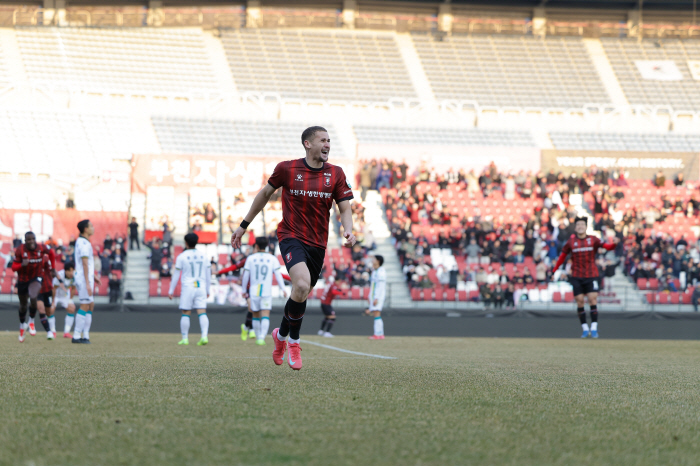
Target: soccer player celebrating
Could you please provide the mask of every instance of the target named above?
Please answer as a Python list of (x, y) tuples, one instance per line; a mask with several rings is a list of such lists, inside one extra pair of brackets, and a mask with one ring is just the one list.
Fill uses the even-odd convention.
[(386, 295), (386, 273), (383, 267), (384, 257), (380, 255), (375, 255), (372, 263), (373, 269), (370, 279), (371, 286), (369, 298), (369, 308), (365, 314), (371, 314), (374, 318), (374, 334), (368, 338), (375, 340), (380, 340), (384, 339), (384, 328), (383, 321), (381, 317), (381, 313)]
[(39, 312), (40, 321), (47, 333), (47, 340), (55, 340), (55, 318), (53, 315), (52, 303), (54, 271), (55, 261), (55, 253), (49, 248), (49, 254), (45, 255), (44, 260), (44, 275), (41, 288), (37, 300), (37, 308)]
[(187, 247), (177, 258), (168, 296), (171, 301), (178, 281), (181, 277), (182, 283), (182, 289), (179, 307), (182, 312), (180, 323), (182, 338), (178, 345), (188, 345), (188, 334), (190, 326), (190, 315), (192, 308), (196, 309), (198, 315), (201, 332), (201, 337), (197, 345), (202, 346), (208, 344), (208, 335), (209, 321), (206, 312), (206, 301), (210, 293), (211, 281), (211, 263), (202, 252), (195, 249), (198, 242), (198, 236), (194, 233), (188, 233), (184, 238)]
[(44, 271), (46, 264), (50, 259), (49, 255), (50, 249), (43, 245), (38, 245), (34, 233), (30, 231), (25, 234), (25, 243), (17, 247), (11, 269), (18, 273), (17, 289), (20, 306), (19, 311), (20, 328), (19, 335), (19, 342), (23, 342), (25, 338), (25, 332), (29, 330), (30, 335), (35, 335), (36, 331), (32, 323), (27, 322), (28, 303), (30, 317), (33, 318), (36, 314), (38, 306), (37, 301), (44, 279)]
[(64, 326), (63, 338), (71, 338), (71, 330), (75, 317), (75, 311), (76, 307), (71, 298), (75, 291), (74, 272), (75, 272), (73, 263), (66, 263), (63, 270), (57, 272), (57, 276), (53, 280), (53, 288), (51, 314), (55, 317), (56, 308), (60, 306), (67, 310)]
[(247, 257), (245, 266), (243, 271), (242, 288), (247, 291), (243, 296), (249, 299), (249, 304), (252, 315), (252, 325), (257, 337), (256, 344), (265, 346), (265, 340), (269, 327), (269, 316), (272, 305), (272, 294), (271, 296), (273, 274), (285, 297), (287, 297), (281, 272), (281, 267), (277, 258), (273, 255), (265, 252), (269, 243), (267, 237), (257, 237), (252, 254)]
[(329, 219), (333, 201), (337, 203), (344, 231), (345, 247), (352, 247), (357, 240), (352, 232), (353, 223), (350, 202), (353, 198), (351, 186), (347, 181), (342, 168), (327, 163), (330, 147), (330, 138), (326, 129), (315, 125), (302, 132), (301, 141), (306, 152), (305, 158), (282, 162), (277, 165), (267, 184), (256, 196), (244, 220), (232, 236), (232, 247), (239, 248), (247, 227), (264, 207), (277, 189), (283, 187), (282, 200), (283, 218), (277, 229), (280, 250), (292, 281), (292, 293), (286, 304), (281, 325), (272, 331), (275, 347), (272, 360), (278, 365), (282, 364), (285, 353), (288, 349), (288, 364), (294, 371), (302, 368), (300, 340), (300, 330), (308, 296), (318, 280), (323, 264), (328, 237)]
[(89, 331), (91, 326), (94, 308), (94, 291), (95, 283), (100, 284), (99, 278), (95, 277), (93, 248), (90, 239), (94, 232), (94, 227), (88, 219), (84, 219), (77, 224), (80, 235), (76, 241), (75, 246), (74, 258), (75, 262), (75, 284), (78, 294), (80, 306), (75, 319), (75, 326), (72, 343), (90, 344)]
[(336, 319), (335, 313), (332, 307), (332, 302), (335, 297), (343, 296), (345, 294), (340, 287), (343, 281), (338, 278), (332, 278), (325, 287), (321, 296), (321, 308), (324, 315), (324, 319), (321, 324), (321, 328), (318, 332), (318, 336), (330, 337), (334, 337), (330, 332)]
[[(616, 249), (617, 237), (612, 244), (603, 244), (599, 238), (586, 234), (587, 220), (584, 216), (575, 219), (575, 232), (563, 247), (562, 252), (552, 271), (552, 275), (565, 262), (568, 255), (572, 254), (572, 264), (571, 275), (569, 280), (572, 285), (577, 306), (578, 315), (583, 329), (582, 338), (590, 336), (598, 339), (598, 322), (597, 299), (599, 287), (599, 272), (595, 260), (599, 248), (603, 248), (609, 251)], [(586, 318), (584, 306), (586, 296), (589, 304), (591, 319), (590, 331)]]

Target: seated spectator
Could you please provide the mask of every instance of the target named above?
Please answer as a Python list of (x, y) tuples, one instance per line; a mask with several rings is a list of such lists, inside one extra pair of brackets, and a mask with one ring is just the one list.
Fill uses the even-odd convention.
[(103, 244), (104, 251), (105, 250), (111, 250), (114, 243), (114, 242), (109, 234), (108, 233), (105, 237)]
[(159, 277), (162, 278), (170, 278), (171, 276), (171, 269), (170, 264), (167, 260), (161, 264), (161, 266), (159, 272)]
[(535, 281), (529, 269), (530, 268), (525, 267), (523, 271), (523, 281), (526, 285), (535, 283)]
[(476, 239), (471, 239), (468, 246), (465, 248), (467, 263), (479, 263), (481, 255), (482, 248), (478, 245)]
[(504, 303), (507, 309), (513, 309), (515, 306), (514, 300), (514, 296), (515, 288), (513, 283), (511, 282), (512, 283), (508, 283), (506, 290), (504, 292)]
[(675, 178), (674, 181), (674, 185), (677, 186), (683, 186), (683, 185), (685, 182), (683, 173), (679, 173)]
[(121, 295), (121, 280), (115, 274), (111, 273), (109, 275), (109, 280), (108, 284), (109, 290), (109, 303), (117, 303)]
[(353, 246), (351, 254), (351, 259), (354, 261), (360, 261), (365, 257), (365, 253), (364, 253), (361, 245), (357, 243)]
[(544, 262), (545, 261), (539, 261), (536, 265), (536, 279), (538, 283), (542, 283), (546, 282), (547, 278), (548, 267), (547, 266)]
[(655, 186), (658, 188), (663, 187), (665, 186), (665, 182), (666, 180), (663, 171), (659, 170), (655, 176), (653, 181)]
[(493, 293), (488, 285), (484, 284), (482, 284), (479, 288), (480, 297), (482, 302), (483, 302), (485, 307), (489, 306), (492, 302), (493, 297)]
[(99, 256), (100, 260), (101, 270), (104, 274), (108, 274), (111, 269), (111, 251), (107, 249), (104, 249)]
[(478, 285), (486, 284), (487, 282), (487, 274), (483, 267), (479, 267), (475, 275), (475, 280)]
[(492, 301), (493, 299), (494, 308), (496, 308), (500, 309), (503, 305), (505, 300), (505, 292), (501, 286), (500, 284), (497, 284), (493, 292), (493, 296)]

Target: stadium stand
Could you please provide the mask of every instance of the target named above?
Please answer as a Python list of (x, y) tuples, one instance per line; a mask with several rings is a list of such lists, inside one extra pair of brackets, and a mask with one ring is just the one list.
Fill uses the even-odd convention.
[(88, 90), (94, 89), (169, 94), (188, 94), (194, 92), (218, 92), (218, 85), (199, 29), (133, 28), (69, 28), (36, 27), (17, 29), (17, 38), (28, 78), (36, 83)]
[(87, 176), (100, 174), (102, 169), (109, 169), (113, 159), (130, 160), (133, 153), (141, 151), (150, 146), (151, 150), (158, 149), (155, 141), (144, 142), (139, 136), (144, 132), (133, 118), (102, 114), (83, 114), (68, 112), (0, 110), (0, 136), (3, 142), (3, 164), (0, 171), (14, 173), (43, 173)]
[(460, 129), (440, 127), (408, 127), (369, 125), (355, 125), (354, 130), (359, 143), (392, 144), (468, 145), (491, 146), (502, 146), (535, 147), (536, 145), (529, 131), (475, 129)]
[(580, 107), (589, 103), (609, 103), (610, 99), (606, 92), (581, 39), (577, 37), (549, 37), (543, 40), (532, 36), (510, 37), (493, 35), (455, 35), (437, 38), (429, 35), (413, 34), (412, 38), (437, 99), (474, 100), (480, 105), (520, 107)]
[(384, 101), (394, 98), (415, 98), (416, 94), (410, 80), (393, 34), (356, 32), (271, 29), (241, 29), (222, 32), (222, 39), (237, 88), (241, 91), (276, 92), (287, 98), (369, 102)]
[(556, 149), (582, 150), (631, 151), (669, 152), (700, 152), (700, 135), (692, 134), (617, 133), (595, 132), (582, 132), (578, 133), (572, 132), (552, 131), (549, 136)]
[(6, 83), (10, 82), (4, 50), (1, 43), (0, 45), (0, 83)]
[[(300, 151), (299, 128), (304, 124), (279, 121), (259, 121), (171, 117), (153, 116), (152, 121), (162, 149), (165, 153), (184, 154), (231, 155), (297, 157)], [(333, 147), (333, 157), (345, 157), (341, 144), (337, 143), (338, 140), (332, 125), (326, 125), (334, 142)]]
[[(687, 60), (700, 60), (700, 43), (696, 40), (665, 39), (661, 40), (646, 39), (640, 42), (636, 39), (624, 39), (600, 38), (615, 73), (630, 104), (634, 105), (671, 106), (675, 110), (700, 110), (700, 82), (692, 78), (688, 67)], [(652, 80), (644, 79), (635, 63), (636, 60), (672, 60), (682, 75), (682, 80)]]

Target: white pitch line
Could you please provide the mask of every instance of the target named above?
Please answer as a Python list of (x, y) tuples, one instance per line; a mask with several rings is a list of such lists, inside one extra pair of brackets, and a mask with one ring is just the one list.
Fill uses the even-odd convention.
[(358, 355), (375, 358), (384, 359), (397, 359), (399, 358), (380, 355), (358, 352), (344, 349), (311, 341), (307, 340), (303, 340), (304, 344), (310, 344), (328, 349), (346, 353)]

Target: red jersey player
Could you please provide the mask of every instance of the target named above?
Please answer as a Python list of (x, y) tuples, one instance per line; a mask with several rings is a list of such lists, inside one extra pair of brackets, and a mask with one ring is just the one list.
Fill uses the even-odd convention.
[[(47, 261), (52, 260), (49, 256), (50, 250), (47, 246), (37, 244), (34, 232), (26, 232), (25, 237), (25, 243), (16, 248), (14, 260), (11, 268), (18, 273), (17, 291), (20, 305), (19, 310), (20, 328), (19, 341), (23, 342), (25, 338), (25, 333), (28, 329), (33, 336), (36, 332), (32, 324), (31, 329), (27, 319), (28, 303), (30, 317), (33, 319), (37, 311), (37, 300), (44, 281), (44, 272)], [(44, 314), (42, 324), (46, 320)], [(47, 321), (45, 328), (49, 329)]]
[(47, 339), (51, 340), (55, 339), (55, 322), (54, 311), (52, 307), (53, 285), (53, 281), (55, 274), (55, 254), (53, 250), (49, 248), (48, 253), (44, 257), (44, 273), (42, 285), (37, 300), (37, 306), (41, 323), (47, 332)]
[(330, 332), (335, 321), (336, 317), (335, 313), (332, 307), (332, 302), (336, 296), (337, 297), (345, 295), (345, 292), (340, 287), (343, 281), (338, 278), (332, 277), (324, 289), (321, 298), (321, 308), (325, 317), (321, 324), (321, 328), (318, 333), (319, 336), (330, 337), (334, 337)]
[[(617, 238), (613, 244), (603, 244), (599, 238), (586, 234), (587, 224), (587, 219), (583, 217), (577, 217), (575, 221), (575, 235), (572, 235), (562, 249), (562, 253), (552, 271), (553, 274), (565, 261), (568, 255), (572, 254), (572, 268), (569, 280), (573, 287), (579, 318), (583, 328), (582, 339), (590, 335), (594, 338), (598, 338), (598, 331), (597, 326), (598, 322), (597, 299), (599, 287), (599, 272), (595, 260), (598, 249), (603, 248), (609, 251), (616, 249)], [(586, 319), (584, 304), (586, 296), (589, 303), (591, 318), (590, 332)]]
[(280, 250), (292, 281), (292, 293), (286, 304), (282, 324), (272, 332), (275, 348), (272, 355), (274, 363), (280, 366), (288, 349), (288, 365), (295, 370), (301, 369), (302, 365), (299, 333), (306, 306), (307, 297), (315, 285), (322, 270), (328, 238), (328, 228), (333, 200), (338, 207), (344, 231), (345, 247), (352, 247), (357, 241), (352, 231), (353, 223), (350, 202), (353, 198), (352, 190), (341, 167), (327, 163), (330, 149), (330, 138), (325, 128), (314, 126), (303, 131), (301, 138), (306, 154), (305, 158), (278, 163), (266, 186), (257, 194), (244, 220), (232, 236), (232, 247), (239, 248), (247, 227), (264, 207), (277, 189), (283, 188), (282, 197), (283, 218), (277, 229)]

